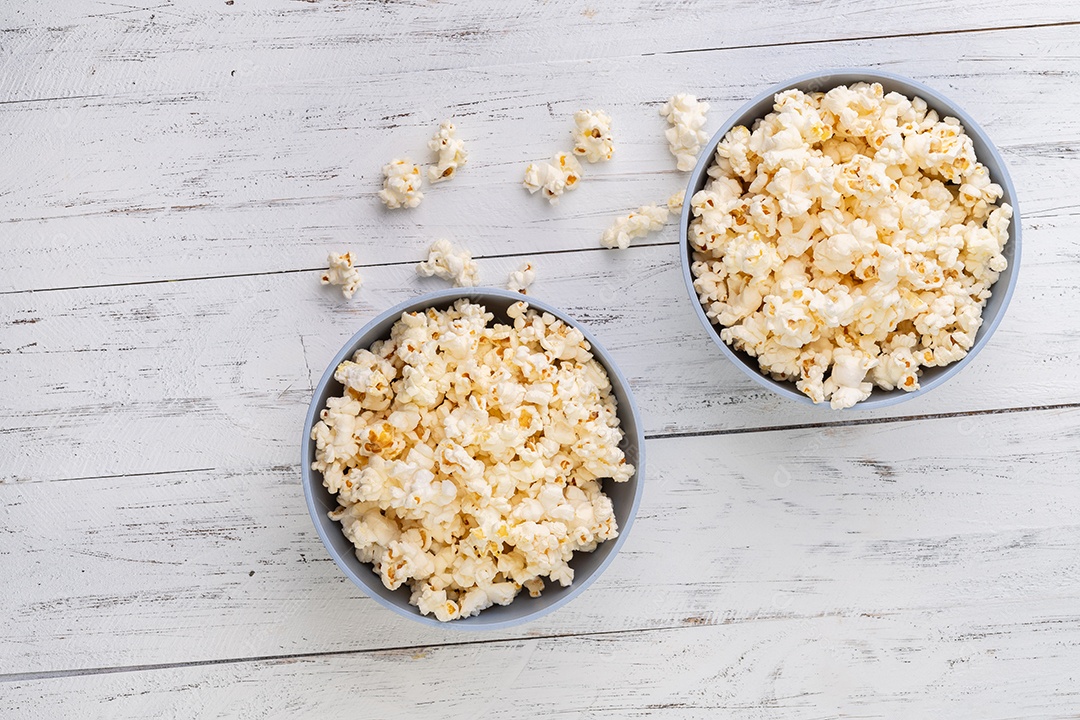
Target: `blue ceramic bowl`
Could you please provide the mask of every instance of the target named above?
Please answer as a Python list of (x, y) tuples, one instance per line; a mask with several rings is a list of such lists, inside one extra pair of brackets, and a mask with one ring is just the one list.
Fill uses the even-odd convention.
[[(682, 240), (680, 244), (683, 275), (697, 316), (711, 338), (725, 356), (757, 383), (785, 397), (810, 405), (815, 404), (791, 382), (773, 380), (760, 370), (756, 359), (731, 347), (720, 338), (720, 328), (709, 320), (694, 288), (691, 267), (692, 250), (689, 240), (691, 213), (690, 197), (705, 187), (708, 180), (707, 171), (712, 164), (716, 146), (732, 127), (740, 125), (752, 128), (753, 122), (772, 111), (774, 95), (795, 88), (808, 92), (825, 92), (834, 87), (861, 82), (880, 83), (886, 93), (894, 91), (910, 97), (919, 96), (942, 117), (949, 116), (958, 118), (973, 142), (977, 158), (988, 168), (992, 181), (1000, 185), (1004, 192), (1000, 201), (1012, 205), (1013, 215), (1009, 228), (1009, 240), (1003, 252), (1009, 264), (992, 288), (992, 294), (983, 311), (983, 322), (971, 351), (960, 361), (942, 367), (924, 368), (920, 381), (920, 389), (910, 392), (900, 390), (886, 391), (875, 388), (869, 398), (850, 409), (864, 410), (887, 407), (925, 394), (959, 373), (987, 343), (1002, 319), (1015, 289), (1021, 254), (1021, 224), (1016, 192), (1003, 159), (987, 135), (970, 115), (936, 90), (905, 77), (877, 70), (856, 68), (827, 70), (797, 77), (774, 86), (747, 103), (728, 119), (702, 151), (687, 187), (681, 221)], [(818, 406), (830, 409), (827, 402)]]
[[(596, 580), (611, 562), (627, 537), (641, 499), (645, 458), (643, 430), (629, 384), (607, 352), (589, 330), (573, 321), (566, 313), (531, 296), (494, 288), (454, 288), (426, 294), (391, 308), (374, 319), (348, 341), (332, 360), (315, 390), (305, 421), (301, 456), (302, 480), (308, 507), (317, 531), (332, 558), (345, 575), (380, 604), (406, 617), (431, 626), (465, 629), (496, 629), (519, 625), (547, 614), (568, 603)], [(409, 603), (410, 591), (406, 585), (393, 592), (384, 586), (370, 564), (362, 562), (356, 557), (352, 543), (345, 537), (339, 524), (326, 514), (338, 506), (335, 496), (324, 487), (321, 473), (311, 469), (315, 454), (315, 443), (310, 437), (312, 428), (329, 397), (342, 395), (344, 387), (332, 377), (336, 367), (360, 348), (368, 348), (376, 341), (388, 338), (392, 327), (405, 312), (422, 311), (429, 308), (446, 309), (461, 297), (484, 305), (495, 317), (495, 321), (511, 324), (505, 313), (511, 304), (524, 299), (534, 308), (550, 313), (581, 331), (592, 347), (592, 353), (607, 371), (618, 406), (618, 415), (624, 435), (622, 447), (627, 459), (637, 469), (632, 478), (624, 483), (604, 482), (604, 491), (611, 499), (619, 527), (619, 537), (600, 544), (593, 553), (576, 553), (570, 564), (575, 572), (574, 584), (565, 588), (549, 582), (540, 598), (533, 598), (525, 591), (507, 606), (494, 606), (473, 617), (445, 623), (421, 614), (417, 608)]]

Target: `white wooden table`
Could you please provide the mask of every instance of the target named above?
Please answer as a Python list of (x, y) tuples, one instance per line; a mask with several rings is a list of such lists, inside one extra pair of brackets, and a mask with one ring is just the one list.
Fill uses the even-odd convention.
[[(480, 0), (212, 1), (1, 2), (0, 21), (0, 573), (0, 717), (660, 718), (1071, 718), (1080, 717), (1080, 169), (1080, 5), (1064, 0), (925, 0), (917, 4), (844, 0), (687, 0), (678, 4)], [(657, 108), (673, 92), (690, 91), (711, 102), (710, 130), (753, 94), (784, 78), (829, 66), (879, 66), (932, 84), (968, 108), (1000, 146), (1020, 193), (1026, 248), (1016, 297), (993, 341), (959, 377), (929, 395), (884, 411), (821, 412), (766, 394), (717, 353), (693, 315), (677, 264), (676, 225), (621, 254), (598, 249), (598, 236), (614, 216), (685, 185), (665, 147)], [(340, 575), (312, 530), (298, 479), (302, 418), (315, 382), (338, 347), (376, 312), (441, 283), (415, 278), (414, 265), (437, 236), (470, 247), (491, 285), (528, 257), (539, 271), (533, 293), (563, 307), (594, 329), (629, 376), (644, 415), (650, 459), (641, 513), (624, 549), (603, 577), (567, 608), (521, 629), (479, 634), (427, 629), (382, 609)], [(519, 187), (524, 164), (567, 146), (573, 110), (603, 107), (615, 117), (617, 154), (554, 209)], [(438, 122), (453, 115), (472, 155), (468, 167), (411, 211), (386, 212), (375, 198), (383, 162), (406, 153), (419, 160)], [(348, 248), (361, 260), (366, 285), (351, 303), (317, 283), (327, 252)]]

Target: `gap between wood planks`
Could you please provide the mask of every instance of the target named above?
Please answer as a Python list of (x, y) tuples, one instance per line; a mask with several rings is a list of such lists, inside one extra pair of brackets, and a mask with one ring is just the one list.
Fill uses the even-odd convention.
[[(180, 278), (147, 280), (35, 289), (0, 291), (0, 296), (52, 292), (152, 285), (180, 282), (205, 281), (327, 271), (325, 266), (304, 268), (264, 271), (258, 272), (184, 277)], [(474, 255), (473, 260), (492, 260), (504, 258), (556, 255), (586, 252), (612, 252), (608, 249), (598, 245), (593, 247), (501, 253), (494, 255)], [(357, 264), (357, 269), (417, 265), (422, 259), (416, 260)], [(647, 248), (678, 245), (678, 241), (660, 241), (651, 243), (635, 243), (631, 248)], [(472, 288), (464, 287), (463, 292)]]
[[(629, 634), (643, 632), (666, 632), (684, 629), (687, 624), (675, 626), (654, 628), (643, 628), (577, 633), (558, 633), (531, 635), (517, 638), (496, 638), (372, 649), (344, 650), (244, 657), (184, 662), (151, 664), (5, 674), (0, 674), (0, 683), (28, 682), (79, 676), (112, 674), (249, 663), (312, 659), (316, 658), (399, 652), (420, 649), (438, 649), (479, 645), (502, 644), (564, 638), (587, 638)], [(785, 620), (790, 618), (771, 617), (712, 623), (697, 623), (701, 625), (719, 625), (770, 619)]]
[[(868, 418), (773, 426), (764, 426), (681, 432), (646, 434), (645, 441), (657, 441), (698, 437), (714, 437), (758, 433), (794, 431), (891, 424), (1020, 413), (1080, 409), (1080, 403), (1059, 403), (1042, 405), (1000, 408), (879, 418)], [(103, 475), (23, 480), (17, 480), (12, 484), (22, 484), (62, 482), (189, 474), (214, 471), (218, 468), (192, 468)], [(280, 470), (298, 468), (297, 464), (286, 466), (273, 466), (272, 470)]]
[(763, 432), (804, 430), (886, 424), (930, 420), (949, 419), (962, 417), (1049, 411), (1080, 408), (1080, 403), (1061, 403), (1044, 405), (1004, 408), (1000, 408), (904, 416), (842, 420), (826, 422), (744, 428), (733, 428), (711, 431), (707, 430), (703, 431), (646, 435), (646, 440), (654, 439), (658, 440), (697, 437), (744, 434)]
[[(590, 639), (650, 633), (672, 633), (694, 628), (719, 627), (757, 622), (824, 619), (850, 616), (850, 612), (840, 610), (806, 615), (757, 615), (745, 617), (723, 617), (711, 620), (700, 616), (686, 617), (677, 624), (662, 626), (629, 628), (599, 631), (531, 634), (517, 637), (501, 637), (470, 639), (452, 642), (426, 643), (388, 647), (261, 655), (164, 663), (156, 663), (15, 673), (0, 673), (0, 685), (7, 683), (23, 683), (76, 677), (145, 672), (185, 668), (209, 667), (255, 663), (266, 663), (404, 652), (421, 650), (518, 643), (566, 638), (583, 638)], [(882, 617), (892, 614), (891, 611), (857, 613), (865, 617)]]
[(1060, 21), (1025, 25), (1013, 25), (947, 30), (931, 30), (907, 33), (880, 35), (867, 35), (828, 39), (794, 41), (748, 45), (737, 45), (718, 47), (711, 47), (641, 53), (641, 57), (686, 54), (702, 52), (712, 52), (734, 50), (746, 50), (762, 48), (777, 48), (797, 46), (807, 46), (838, 43), (915, 38), (991, 32), (1001, 32), (1032, 29), (1068, 27), (1080, 25), (1080, 21)]
[[(252, 663), (265, 663), (412, 651), (423, 649), (441, 649), (482, 645), (509, 644), (565, 638), (597, 638), (632, 635), (642, 633), (663, 633), (676, 632), (695, 627), (715, 627), (760, 622), (817, 619), (845, 616), (845, 610), (804, 616), (755, 616), (743, 618), (723, 618), (711, 621), (701, 617), (688, 617), (676, 625), (587, 632), (534, 634), (518, 637), (508, 637), (398, 646), (386, 648), (324, 651), (202, 660), (184, 662), (148, 664), (0, 674), (0, 684), (39, 681), (72, 677), (117, 674), (198, 667), (206, 667)], [(885, 616), (888, 612), (860, 613), (865, 616)]]
[(52, 97), (26, 99), (4, 100), (0, 100), (0, 106), (59, 101), (95, 99), (101, 99), (108, 96), (100, 94), (86, 94), (79, 95)]
[(180, 475), (201, 472), (214, 472), (218, 468), (209, 467), (205, 468), (195, 468), (159, 471), (154, 471), (131, 473), (120, 473), (109, 475), (103, 475), (68, 477), (45, 479), (18, 480), (18, 484), (31, 484), (47, 482), (66, 482), (88, 480), (108, 480), (126, 478), (134, 478), (156, 476)]

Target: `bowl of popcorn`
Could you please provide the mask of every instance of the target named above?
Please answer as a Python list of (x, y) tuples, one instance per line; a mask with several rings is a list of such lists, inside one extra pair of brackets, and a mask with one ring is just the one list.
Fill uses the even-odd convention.
[(592, 334), (558, 309), (516, 292), (490, 288), (456, 288), (427, 294), (392, 308), (370, 322), (338, 352), (317, 386), (306, 419), (302, 461), (305, 495), (317, 532), (340, 569), (380, 604), (425, 624), (472, 628), (494, 628), (516, 625), (551, 612), (581, 593), (611, 562), (628, 533), (641, 497), (644, 450), (642, 429), (628, 383)]
[(720, 350), (757, 382), (783, 396), (833, 409), (885, 407), (925, 393), (958, 373), (987, 342), (1004, 314), (1016, 282), (1022, 238), (1015, 191), (1003, 160), (986, 134), (969, 115), (934, 89), (898, 75), (862, 69), (819, 72), (778, 84), (744, 106), (714, 135), (692, 173), (683, 210), (681, 251), (685, 281), (698, 316)]

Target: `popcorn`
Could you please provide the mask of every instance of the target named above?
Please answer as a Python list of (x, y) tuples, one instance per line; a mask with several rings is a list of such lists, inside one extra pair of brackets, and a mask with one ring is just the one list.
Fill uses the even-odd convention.
[(677, 159), (677, 170), (688, 171), (695, 167), (699, 151), (708, 138), (703, 128), (706, 122), (706, 113), (709, 108), (708, 103), (698, 101), (695, 96), (687, 94), (677, 94), (668, 100), (660, 109), (660, 113), (672, 127), (665, 131), (665, 136), (668, 141), (670, 153)]
[(464, 250), (455, 247), (447, 240), (441, 239), (434, 242), (430, 248), (428, 259), (417, 265), (417, 273), (421, 276), (426, 277), (435, 276), (452, 281), (455, 287), (470, 286), (475, 286), (479, 283), (477, 263), (472, 260), (471, 254)]
[(667, 221), (669, 214), (668, 208), (650, 204), (639, 208), (636, 212), (617, 218), (604, 232), (601, 239), (601, 245), (606, 248), (614, 248), (625, 249), (629, 247), (632, 238), (642, 237), (653, 231), (660, 230)]
[(351, 299), (355, 292), (361, 287), (362, 279), (358, 270), (352, 266), (351, 253), (347, 252), (343, 254), (336, 254), (332, 253), (328, 255), (328, 271), (321, 276), (320, 280), (322, 285), (335, 285), (340, 286), (346, 299)]
[(829, 402), (834, 409), (849, 407), (867, 398), (875, 385), (886, 390), (917, 390), (922, 367), (942, 366), (964, 357), (973, 345), (990, 288), (1008, 264), (1003, 254), (1013, 208), (996, 204), (1004, 193), (974, 156), (973, 145), (956, 118), (939, 118), (921, 99), (884, 92), (880, 85), (857, 84), (810, 95), (794, 89), (776, 95), (772, 112), (749, 128), (736, 126), (718, 143), (707, 186), (690, 198), (693, 217), (689, 231), (695, 288), (708, 317), (722, 326), (721, 339), (757, 358), (760, 368), (774, 379), (791, 381), (816, 403)]
[(531, 263), (525, 263), (516, 270), (510, 273), (507, 282), (507, 289), (527, 295), (527, 289), (531, 286), (535, 279), (535, 271)]
[(578, 110), (574, 116), (575, 127), (573, 131), (574, 143), (573, 153), (582, 156), (591, 163), (610, 160), (613, 153), (613, 145), (611, 133), (611, 118), (603, 111)]
[(485, 308), (462, 298), (449, 309), (403, 314), (388, 338), (356, 353), (336, 369), (334, 377), (346, 387), (342, 396), (329, 399), (311, 433), (317, 447), (313, 469), (322, 473), (324, 485), (337, 496), (339, 506), (328, 515), (339, 522), (361, 561), (370, 564), (387, 588), (410, 587), (412, 604), (443, 622), (474, 615), (494, 605), (508, 605), (524, 588), (533, 598), (543, 593), (545, 579), (566, 587), (575, 577), (569, 563), (576, 552), (590, 552), (619, 533), (610, 498), (603, 492), (602, 481), (625, 482), (636, 472), (618, 447), (623, 438), (609, 380), (580, 331), (519, 301), (506, 311), (511, 324), (495, 324)]
[(581, 168), (576, 158), (565, 152), (555, 154), (551, 162), (531, 163), (527, 166), (523, 185), (532, 195), (540, 190), (552, 205), (557, 204), (560, 196), (567, 191), (575, 189), (580, 178)]
[(831, 399), (831, 407), (836, 410), (850, 407), (867, 398), (873, 389), (872, 383), (864, 381), (867, 373), (877, 363), (877, 359), (860, 351), (839, 347), (832, 355), (832, 371), (829, 378), (824, 384), (824, 394)]
[(384, 187), (378, 194), (379, 199), (390, 209), (394, 209), (402, 207), (411, 208), (418, 206), (423, 198), (421, 188), (423, 180), (419, 167), (411, 162), (408, 158), (394, 160), (383, 167)]
[(670, 212), (680, 212), (683, 206), (685, 197), (685, 190), (681, 190), (669, 197), (666, 203)]
[(449, 119), (441, 123), (439, 131), (428, 141), (428, 147), (438, 156), (435, 164), (427, 168), (428, 179), (433, 184), (449, 179), (454, 175), (458, 168), (466, 164), (468, 155), (461, 140), (456, 137), (456, 127)]

